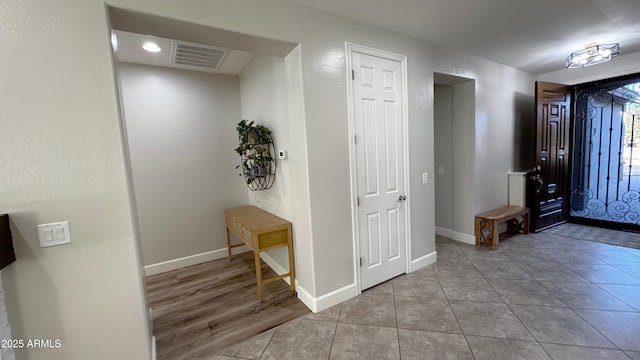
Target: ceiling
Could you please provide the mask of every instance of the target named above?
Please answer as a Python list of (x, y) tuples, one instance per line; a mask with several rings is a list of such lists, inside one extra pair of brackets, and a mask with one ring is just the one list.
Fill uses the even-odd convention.
[[(295, 2), (371, 25), (383, 28), (431, 43), (491, 60), (536, 74), (541, 74), (564, 69), (565, 59), (570, 52), (582, 49), (588, 43), (620, 43), (620, 56), (640, 52), (640, 0), (398, 0), (290, 0)], [(119, 42), (118, 61), (164, 66), (238, 75), (257, 53), (279, 56), (291, 50), (293, 44), (277, 43), (270, 39), (261, 39), (194, 25), (177, 24), (171, 20), (113, 9), (112, 15)], [(231, 48), (219, 69), (206, 69), (171, 65), (172, 38), (184, 41)], [(142, 51), (141, 44), (152, 37), (166, 50), (155, 54)], [(193, 34), (203, 34), (199, 38)]]
[(536, 74), (540, 74), (565, 69), (565, 59), (570, 52), (582, 49), (590, 42), (607, 43), (620, 42), (620, 56), (640, 51), (640, 0), (439, 0), (291, 0), (298, 3), (364, 23), (383, 28), (431, 43), (491, 60)]
[[(173, 40), (156, 36), (135, 33), (118, 30), (114, 30), (117, 37), (118, 47), (116, 53), (118, 61), (132, 63), (159, 66), (224, 74), (239, 75), (250, 62), (254, 58), (255, 54), (251, 52), (229, 49), (226, 55), (218, 68), (195, 67), (195, 66), (173, 64), (172, 60)], [(149, 41), (156, 43), (162, 50), (156, 53), (153, 53), (143, 50), (142, 45)]]
[[(116, 55), (118, 61), (125, 62), (226, 74), (239, 75), (255, 56), (269, 56), (284, 57), (295, 48), (297, 44), (251, 35), (244, 34), (147, 14), (117, 8), (109, 7), (110, 22), (117, 38), (118, 47)], [(226, 49), (228, 52), (217, 69), (173, 64), (172, 59), (174, 41)], [(143, 50), (142, 45), (147, 41), (152, 41), (158, 44), (163, 51), (157, 53), (151, 53)]]

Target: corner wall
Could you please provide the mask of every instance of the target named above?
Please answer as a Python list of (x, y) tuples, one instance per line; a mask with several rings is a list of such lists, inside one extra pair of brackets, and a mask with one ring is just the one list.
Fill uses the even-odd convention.
[[(285, 72), (284, 59), (277, 57), (257, 55), (240, 75), (240, 91), (242, 119), (254, 120), (258, 124), (266, 126), (271, 130), (276, 150), (290, 150), (289, 123), (287, 109)], [(277, 168), (275, 180), (271, 189), (259, 191), (248, 191), (249, 203), (290, 221), (294, 222), (292, 188), (292, 174), (290, 160), (280, 160), (275, 153)], [(267, 254), (268, 260), (275, 261), (280, 268), (287, 269), (288, 265), (288, 257), (286, 248), (271, 250)], [(290, 154), (295, 158), (299, 154)]]
[[(298, 296), (311, 309), (318, 310), (318, 305), (315, 299), (310, 236), (308, 206), (307, 160), (304, 121), (304, 109), (302, 95), (302, 75), (300, 71), (300, 49), (296, 48), (284, 58), (260, 55), (256, 56), (240, 75), (240, 89), (242, 108), (242, 118), (253, 120), (272, 129), (276, 150), (288, 150), (288, 159), (277, 159), (277, 170), (275, 182), (271, 189), (263, 191), (248, 191), (250, 203), (292, 222)], [(272, 250), (262, 254), (263, 259), (278, 272), (284, 273), (288, 271), (288, 257), (286, 248)]]
[[(453, 109), (454, 105), (453, 98), (453, 86), (434, 84), (434, 132), (436, 135), (434, 138), (434, 161), (435, 167), (434, 171), (435, 191), (435, 218), (436, 232), (444, 236), (452, 236), (444, 233), (453, 229), (453, 219), (454, 215), (453, 202), (453, 185), (454, 173), (453, 150), (454, 146), (453, 121)], [(438, 172), (442, 169), (442, 173)]]
[[(476, 121), (475, 116), (475, 80), (458, 78), (452, 86), (434, 85), (434, 119), (435, 143), (436, 215), (436, 233), (460, 241), (468, 243), (474, 243), (474, 235), (473, 221), (475, 214), (474, 206), (475, 200), (474, 186)], [(443, 166), (444, 174), (439, 173), (439, 166)]]
[(246, 204), (248, 199), (246, 188), (235, 167), (238, 163), (237, 155), (233, 150), (237, 145), (235, 126), (241, 117), (239, 81), (237, 76), (215, 74), (124, 63), (119, 63), (119, 71), (137, 207), (143, 256), (145, 265), (152, 265), (192, 256), (199, 256), (206, 260), (214, 258), (213, 252), (222, 252), (226, 256), (226, 231), (223, 209)]
[[(453, 86), (453, 133), (454, 137), (453, 158), (453, 207), (454, 211), (452, 223), (455, 239), (469, 243), (475, 243), (474, 229), (475, 207), (477, 196), (475, 182), (477, 164), (475, 162), (477, 136), (476, 129), (478, 125), (476, 117), (476, 83), (473, 79)], [(504, 175), (506, 179), (506, 170)]]
[[(2, 114), (0, 121), (0, 213), (9, 213), (17, 261), (2, 271), (5, 299), (14, 339), (61, 339), (61, 348), (15, 349), (18, 360), (117, 359), (148, 359), (150, 355), (150, 338), (143, 292), (142, 267), (136, 247), (129, 200), (115, 79), (104, 3), (97, 1), (4, 1), (0, 13), (0, 41), (7, 56), (0, 56)], [(43, 248), (39, 245), (37, 225), (69, 220), (72, 244)]]

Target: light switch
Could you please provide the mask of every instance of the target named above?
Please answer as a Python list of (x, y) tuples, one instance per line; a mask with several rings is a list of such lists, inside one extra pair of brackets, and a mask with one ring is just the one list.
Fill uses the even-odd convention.
[(427, 184), (429, 179), (428, 177), (428, 173), (423, 173), (422, 176), (422, 180), (423, 184)]
[(41, 247), (47, 247), (51, 246), (64, 244), (71, 243), (70, 233), (69, 228), (69, 221), (64, 222), (45, 224), (38, 225), (38, 229), (40, 244)]
[(64, 228), (56, 228), (55, 231), (56, 237), (55, 235), (57, 241), (65, 240), (66, 237), (65, 234)]
[(444, 166), (438, 166), (438, 174), (440, 175), (444, 175), (445, 171), (444, 170)]

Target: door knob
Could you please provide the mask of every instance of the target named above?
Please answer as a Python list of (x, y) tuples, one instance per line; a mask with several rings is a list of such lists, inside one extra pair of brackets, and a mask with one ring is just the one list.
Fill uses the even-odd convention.
[(538, 183), (538, 187), (536, 191), (536, 193), (540, 193), (541, 190), (544, 184), (544, 182), (542, 178), (539, 174), (534, 175), (530, 176), (530, 179)]
[(402, 201), (406, 200), (406, 196), (401, 195), (401, 197), (400, 195), (398, 201)]

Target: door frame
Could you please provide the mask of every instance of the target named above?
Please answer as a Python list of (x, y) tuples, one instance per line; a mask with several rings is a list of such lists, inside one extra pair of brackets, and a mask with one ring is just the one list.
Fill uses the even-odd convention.
[(409, 177), (410, 173), (409, 165), (408, 120), (407, 57), (403, 55), (362, 45), (349, 42), (345, 42), (346, 64), (345, 70), (348, 120), (349, 153), (350, 173), (352, 229), (354, 256), (353, 263), (357, 294), (362, 293), (361, 274), (359, 262), (360, 254), (357, 191), (357, 177), (355, 139), (355, 123), (354, 100), (353, 78), (351, 73), (353, 64), (352, 55), (356, 52), (400, 62), (402, 70), (402, 86), (400, 90), (402, 97), (402, 109), (404, 173), (404, 185), (407, 198), (404, 205), (406, 254), (405, 268), (407, 273), (411, 273), (411, 259), (410, 206), (411, 202)]

